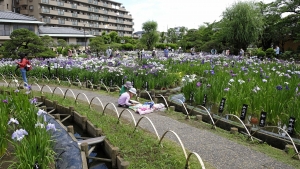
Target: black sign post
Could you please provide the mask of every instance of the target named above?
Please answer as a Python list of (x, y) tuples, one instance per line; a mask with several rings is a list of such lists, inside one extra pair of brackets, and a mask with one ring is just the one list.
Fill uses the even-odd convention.
[(218, 112), (221, 113), (223, 113), (225, 105), (226, 99), (224, 98), (223, 97), (220, 103)]
[(148, 91), (148, 82), (146, 80), (145, 85), (145, 90)]
[(290, 117), (288, 126), (287, 131), (289, 135), (293, 135), (294, 131), (295, 121), (296, 119), (294, 117)]
[(248, 107), (248, 105), (247, 104), (243, 104), (240, 117), (241, 120), (245, 120)]
[(260, 120), (259, 121), (259, 125), (260, 127), (264, 127), (266, 122), (266, 117), (267, 113), (265, 112), (261, 112)]
[(110, 87), (112, 87), (113, 82), (111, 78), (110, 83)]
[(194, 93), (190, 93), (190, 100), (189, 98), (190, 102), (190, 104), (191, 106), (194, 99)]
[(202, 106), (206, 107), (204, 106), (206, 106), (207, 98), (207, 94), (204, 94), (204, 96)]

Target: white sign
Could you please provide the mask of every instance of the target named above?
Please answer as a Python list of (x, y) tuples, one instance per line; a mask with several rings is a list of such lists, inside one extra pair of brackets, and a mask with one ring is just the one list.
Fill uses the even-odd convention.
[(58, 64), (56, 63), (54, 63), (54, 68), (57, 69), (58, 68)]

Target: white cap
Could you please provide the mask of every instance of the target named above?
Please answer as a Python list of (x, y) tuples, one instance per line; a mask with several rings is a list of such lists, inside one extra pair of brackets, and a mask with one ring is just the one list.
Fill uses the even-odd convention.
[(134, 88), (130, 88), (129, 92), (130, 92), (136, 95), (136, 89)]

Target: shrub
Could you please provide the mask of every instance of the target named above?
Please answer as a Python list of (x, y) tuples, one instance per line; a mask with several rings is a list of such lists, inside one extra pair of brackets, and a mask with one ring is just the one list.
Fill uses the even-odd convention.
[(134, 46), (133, 45), (129, 43), (125, 43), (124, 45), (123, 43), (121, 48), (125, 50), (133, 50), (134, 48)]
[(263, 51), (258, 51), (257, 53), (257, 57), (262, 58), (266, 56), (266, 53)]
[(273, 58), (275, 56), (275, 52), (273, 48), (268, 48), (265, 53), (266, 55), (266, 57), (271, 58)]

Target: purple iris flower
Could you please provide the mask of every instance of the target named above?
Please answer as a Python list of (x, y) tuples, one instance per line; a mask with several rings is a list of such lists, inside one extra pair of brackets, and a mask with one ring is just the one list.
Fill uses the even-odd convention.
[(289, 90), (289, 88), (287, 84), (285, 87), (286, 90)]
[(201, 83), (199, 82), (197, 82), (196, 86), (199, 87), (201, 86)]
[(37, 102), (37, 98), (34, 98), (30, 100), (31, 105), (32, 104), (36, 104)]
[(229, 90), (229, 88), (225, 88), (224, 91), (228, 92)]
[(55, 124), (49, 123), (48, 124), (46, 127), (46, 131), (52, 130), (56, 131), (56, 129)]
[(283, 89), (281, 85), (279, 85), (275, 88), (278, 90), (282, 90)]
[(211, 74), (214, 75), (215, 74), (214, 70), (210, 70)]
[(28, 135), (27, 131), (23, 129), (18, 129), (20, 130), (16, 130), (12, 135), (12, 139), (20, 141), (26, 136), (24, 135)]
[(8, 100), (4, 99), (6, 100), (1, 101), (4, 103), (8, 103)]

